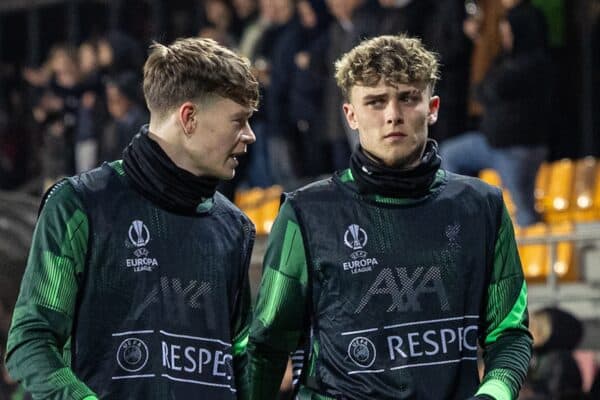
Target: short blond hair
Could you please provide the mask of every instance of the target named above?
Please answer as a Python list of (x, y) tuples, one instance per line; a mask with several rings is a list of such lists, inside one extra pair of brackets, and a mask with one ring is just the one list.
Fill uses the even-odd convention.
[(182, 38), (167, 46), (155, 42), (150, 47), (150, 53), (144, 65), (144, 75), (143, 86), (144, 96), (149, 110), (160, 118), (172, 111), (185, 101), (194, 101), (199, 102), (206, 101), (215, 96), (219, 96), (230, 99), (242, 105), (255, 109), (258, 105), (259, 94), (257, 79), (251, 74), (250, 64), (247, 59), (220, 45), (215, 40), (204, 38)]
[(353, 86), (357, 85), (366, 86), (376, 86), (382, 78), (386, 84), (395, 85), (401, 83), (411, 83), (416, 82), (425, 83), (431, 88), (432, 92), (439, 77), (439, 66), (436, 54), (427, 50), (419, 39), (405, 36), (384, 35), (363, 41), (358, 45), (335, 62), (335, 78), (346, 99), (349, 100), (350, 93)]

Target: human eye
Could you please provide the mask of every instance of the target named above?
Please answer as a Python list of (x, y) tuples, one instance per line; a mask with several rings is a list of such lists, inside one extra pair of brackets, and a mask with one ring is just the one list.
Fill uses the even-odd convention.
[(420, 102), (421, 100), (421, 94), (418, 92), (407, 92), (409, 93), (404, 93), (399, 96), (399, 101), (406, 104), (416, 104)]
[(367, 100), (365, 104), (368, 106), (375, 107), (381, 107), (385, 104), (385, 100), (381, 98), (377, 98), (373, 99)]

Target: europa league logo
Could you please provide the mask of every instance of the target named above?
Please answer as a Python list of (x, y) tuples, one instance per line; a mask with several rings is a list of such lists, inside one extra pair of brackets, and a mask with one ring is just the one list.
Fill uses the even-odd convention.
[(150, 236), (149, 231), (146, 225), (140, 220), (134, 220), (131, 225), (129, 229), (128, 234), (130, 240), (133, 245), (137, 247), (142, 247), (146, 245), (150, 240)]
[(345, 245), (354, 250), (358, 250), (362, 249), (366, 245), (368, 238), (366, 233), (364, 229), (362, 229), (359, 225), (353, 224), (347, 227), (347, 229), (344, 235), (344, 241)]

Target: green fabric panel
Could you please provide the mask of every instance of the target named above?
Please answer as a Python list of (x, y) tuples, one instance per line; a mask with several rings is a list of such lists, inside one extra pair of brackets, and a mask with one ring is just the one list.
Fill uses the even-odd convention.
[(486, 309), (486, 319), (485, 342), (489, 343), (496, 340), (501, 331), (511, 327), (527, 328), (527, 293), (523, 274), (511, 220), (506, 209), (504, 207), (501, 224), (495, 246), (492, 276), (488, 290), (488, 297)]
[(300, 337), (305, 331), (305, 313), (307, 290), (307, 269), (303, 241), (295, 214), (290, 204), (285, 201), (272, 227), (263, 263), (263, 274), (255, 310), (254, 319), (251, 326), (248, 350), (250, 360), (249, 373), (251, 399), (267, 399), (274, 398), (278, 392), (290, 352), (296, 349)]
[(486, 336), (485, 343), (488, 344), (495, 342), (500, 335), (506, 330), (517, 327), (522, 327), (527, 317), (527, 289), (526, 282), (523, 280), (522, 288), (518, 297), (512, 309), (496, 329), (495, 329)]
[(34, 233), (31, 248), (18, 299), (15, 307), (7, 344), (7, 367), (12, 377), (22, 382), (24, 388), (36, 398), (71, 399), (81, 399), (87, 396), (94, 396), (93, 392), (75, 376), (68, 366), (68, 350), (64, 351), (69, 342), (78, 288), (77, 275), (83, 271), (87, 248), (88, 224), (81, 202), (70, 184), (63, 180), (53, 188), (47, 196)]
[(305, 251), (301, 233), (298, 224), (294, 221), (289, 220), (287, 224), (283, 243), (279, 267), (279, 271), (280, 271), (290, 276), (297, 277), (301, 285), (306, 286), (308, 282), (308, 275), (305, 256)]
[(491, 397), (496, 400), (512, 400), (511, 392), (507, 385), (503, 382), (499, 380), (494, 379), (490, 379), (482, 385), (476, 393), (476, 395), (487, 395)]
[(486, 369), (481, 388), (489, 381), (499, 381), (506, 385), (510, 393), (510, 399), (515, 399), (525, 378), (530, 361), (532, 341), (528, 328), (527, 301), (527, 290), (518, 253), (511, 220), (505, 206), (495, 246), (492, 275), (487, 295), (487, 304), (485, 314), (485, 318), (483, 346), (483, 356)]
[(73, 263), (71, 258), (58, 256), (47, 251), (43, 253), (42, 262), (45, 267), (43, 271), (43, 275), (40, 275), (36, 286), (38, 290), (34, 291), (32, 297), (32, 301), (39, 305), (61, 312), (70, 317), (74, 317), (74, 308), (77, 290), (77, 282), (73, 273), (74, 268)]
[(125, 173), (122, 160), (117, 160), (109, 163), (110, 167), (111, 167), (116, 171), (118, 175), (123, 176), (125, 175)]
[(241, 333), (235, 338), (234, 338), (232, 346), (232, 353), (235, 357), (245, 352), (248, 343), (249, 335), (249, 327), (245, 327)]

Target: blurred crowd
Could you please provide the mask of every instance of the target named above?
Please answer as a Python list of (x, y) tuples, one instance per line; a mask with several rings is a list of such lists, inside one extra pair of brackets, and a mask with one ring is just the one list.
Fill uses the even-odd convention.
[[(503, 116), (494, 102), (499, 88), (506, 88), (505, 82), (487, 86), (486, 101), (476, 96), (477, 88), (497, 61), (509, 51), (501, 27), (506, 11), (524, 0), (205, 0), (201, 6), (197, 35), (215, 39), (249, 58), (261, 83), (261, 105), (251, 122), (258, 139), (235, 180), (221, 189), (230, 196), (238, 185), (266, 187), (276, 184), (291, 188), (319, 176), (347, 166), (350, 151), (357, 142), (357, 135), (347, 127), (341, 109), (342, 98), (333, 78), (335, 60), (363, 39), (382, 34), (404, 33), (422, 38), (426, 45), (438, 53), (442, 64), (442, 79), (435, 90), (443, 100), (439, 119), (429, 134), (440, 142), (467, 132), (480, 130), (480, 120), (492, 132)], [(107, 160), (118, 159), (131, 137), (148, 118), (141, 90), (141, 67), (148, 44), (117, 31), (89, 38), (79, 45), (54, 44), (42, 66), (25, 68), (4, 84), (6, 90), (0, 102), (0, 189), (14, 189), (30, 181), (30, 191), (41, 192), (60, 177), (87, 170)], [(564, 23), (561, 19), (563, 0), (533, 0), (534, 6), (544, 15), (547, 25), (542, 46), (559, 50), (564, 43)], [(525, 125), (505, 141), (510, 145), (542, 143), (547, 139), (537, 133), (541, 125), (537, 123)], [(541, 105), (536, 99), (526, 99), (525, 107), (521, 104), (508, 111), (522, 115)], [(512, 78), (513, 84), (523, 86), (529, 79)], [(485, 108), (492, 109), (496, 119), (485, 118)], [(520, 26), (528, 36), (527, 21), (521, 21)], [(536, 88), (526, 84), (521, 93)], [(546, 76), (559, 73), (557, 67)], [(510, 81), (514, 70), (504, 77)], [(561, 63), (543, 63), (548, 66)]]

